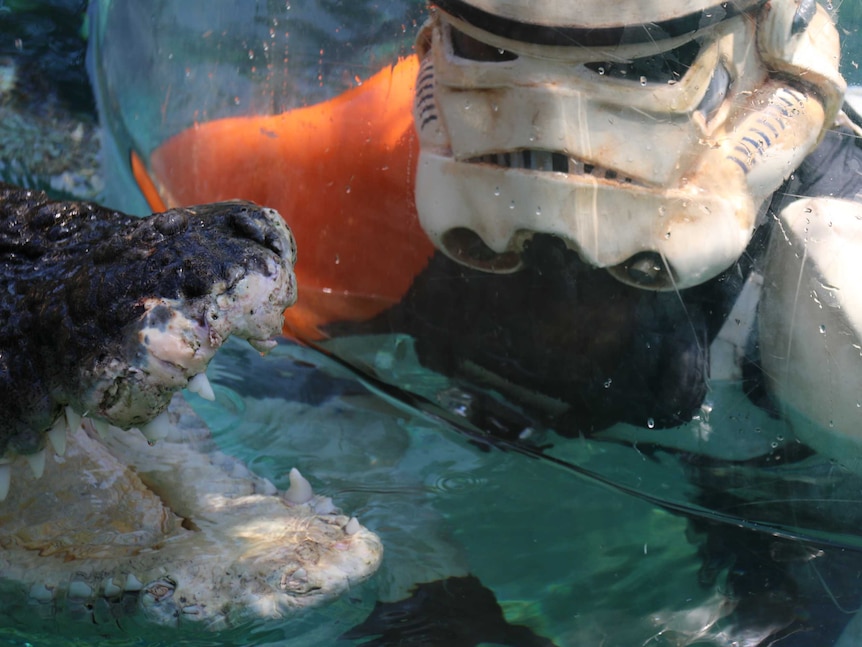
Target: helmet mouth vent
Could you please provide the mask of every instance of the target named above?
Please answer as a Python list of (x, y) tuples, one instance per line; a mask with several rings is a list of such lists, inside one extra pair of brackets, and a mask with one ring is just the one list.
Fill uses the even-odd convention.
[(598, 179), (613, 181), (619, 183), (646, 187), (643, 183), (631, 177), (623, 175), (616, 170), (607, 168), (591, 163), (582, 161), (563, 153), (532, 149), (520, 149), (510, 151), (487, 154), (466, 159), (466, 163), (491, 165), (509, 169), (520, 169), (534, 171), (560, 173), (578, 176), (587, 176)]

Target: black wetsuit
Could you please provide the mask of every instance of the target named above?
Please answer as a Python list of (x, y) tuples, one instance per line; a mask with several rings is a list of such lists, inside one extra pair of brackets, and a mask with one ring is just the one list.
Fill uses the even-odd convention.
[[(438, 252), (399, 304), (368, 323), (333, 329), (333, 334), (402, 332), (413, 335), (422, 364), (461, 381), (467, 389), (493, 388), (565, 437), (594, 432), (620, 421), (642, 426), (671, 427), (687, 422), (701, 405), (707, 389), (710, 343), (723, 325), (747, 277), (758, 265), (764, 254), (776, 212), (798, 196), (854, 197), (862, 191), (862, 148), (848, 131), (832, 131), (775, 196), (746, 251), (732, 267), (705, 284), (677, 292), (652, 292), (622, 285), (605, 271), (588, 267), (556, 237), (536, 235), (523, 251), (524, 269), (512, 275), (490, 274), (461, 266)], [(757, 380), (756, 371), (748, 371), (748, 382)], [(757, 394), (756, 383), (748, 389)], [(553, 406), (536, 405), (540, 400)]]

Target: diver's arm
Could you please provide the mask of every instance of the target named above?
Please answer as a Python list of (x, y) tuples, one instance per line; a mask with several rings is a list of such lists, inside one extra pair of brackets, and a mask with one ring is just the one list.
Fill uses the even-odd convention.
[(759, 320), (761, 359), (768, 387), (782, 415), (787, 420), (796, 436), (820, 452), (862, 470), (862, 339), (862, 202), (856, 200), (819, 197), (796, 200), (779, 212), (767, 256)]

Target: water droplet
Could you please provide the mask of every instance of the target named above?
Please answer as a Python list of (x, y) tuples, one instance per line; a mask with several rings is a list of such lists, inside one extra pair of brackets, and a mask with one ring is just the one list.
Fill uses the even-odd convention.
[(649, 429), (653, 429), (655, 427), (655, 423), (654, 419), (651, 417), (647, 419), (647, 426)]

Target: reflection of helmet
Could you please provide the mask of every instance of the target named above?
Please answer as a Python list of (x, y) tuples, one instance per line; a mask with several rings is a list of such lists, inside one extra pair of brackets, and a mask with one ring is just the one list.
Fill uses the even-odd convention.
[(415, 118), (421, 144), (416, 193), (421, 224), (438, 247), (460, 262), (491, 271), (515, 271), (520, 265), (520, 250), (536, 231), (558, 235), (592, 265), (606, 267), (623, 282), (654, 289), (691, 286), (712, 278), (735, 261), (747, 245), (765, 201), (817, 143), (839, 109), (845, 84), (838, 73), (838, 36), (827, 13), (812, 0), (756, 0), (596, 1), (438, 0), (416, 43), (422, 64), (416, 87)]

